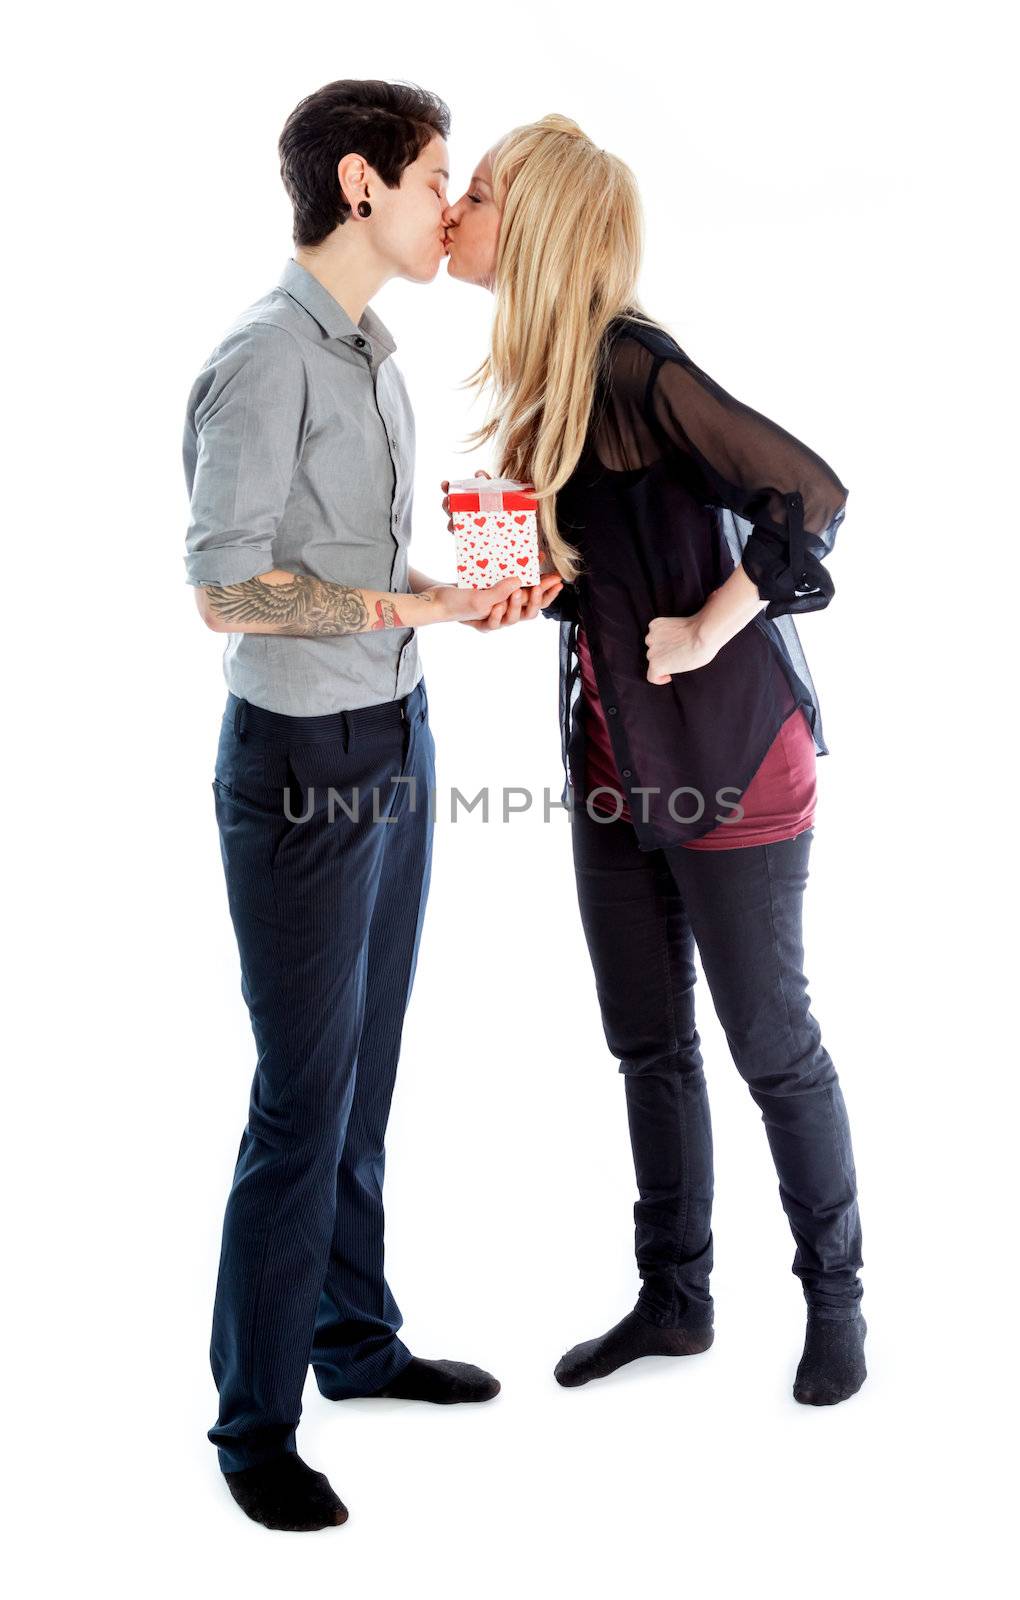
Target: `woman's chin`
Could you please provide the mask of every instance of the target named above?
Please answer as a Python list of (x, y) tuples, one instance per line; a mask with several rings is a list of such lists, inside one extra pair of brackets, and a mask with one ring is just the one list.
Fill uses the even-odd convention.
[(486, 287), (485, 281), (458, 265), (456, 258), (452, 254), (447, 257), (447, 276), (470, 285), (473, 284), (477, 286)]

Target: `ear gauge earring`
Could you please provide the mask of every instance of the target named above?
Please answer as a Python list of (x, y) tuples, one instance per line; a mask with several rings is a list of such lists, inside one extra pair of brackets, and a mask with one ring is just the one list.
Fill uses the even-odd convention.
[(357, 210), (359, 216), (365, 218), (371, 215), (371, 206), (369, 202), (363, 200), (358, 203)]

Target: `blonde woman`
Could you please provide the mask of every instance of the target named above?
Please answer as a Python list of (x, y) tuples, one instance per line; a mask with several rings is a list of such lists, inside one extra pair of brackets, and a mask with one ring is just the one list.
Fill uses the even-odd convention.
[[(835, 590), (823, 564), (844, 514), (847, 490), (826, 462), (792, 435), (719, 387), (636, 301), (643, 222), (633, 173), (565, 116), (549, 116), (507, 134), (477, 165), (466, 193), (445, 211), (449, 275), (495, 294), (491, 350), (469, 382), (491, 390), (492, 412), (471, 442), (494, 441), (497, 472), (536, 485), (546, 566), (564, 581), (545, 611), (560, 620), (560, 701), (565, 784), (579, 903), (608, 1044), (623, 1074), (637, 1189), (635, 1243), (641, 1287), (635, 1306), (607, 1333), (570, 1348), (554, 1370), (560, 1384), (575, 1387), (647, 1354), (693, 1355), (713, 1343), (712, 1134), (694, 1005), (695, 945), (734, 1061), (762, 1115), (795, 1245), (793, 1266), (806, 1300), (806, 1338), (792, 1393), (802, 1404), (834, 1404), (856, 1393), (865, 1379), (861, 1233), (849, 1123), (837, 1074), (809, 1005), (800, 928), (814, 818), (816, 754), (827, 754), (816, 695), (791, 615), (826, 606)], [(506, 626), (535, 611), (543, 598), (536, 590), (495, 608), (485, 626)]]

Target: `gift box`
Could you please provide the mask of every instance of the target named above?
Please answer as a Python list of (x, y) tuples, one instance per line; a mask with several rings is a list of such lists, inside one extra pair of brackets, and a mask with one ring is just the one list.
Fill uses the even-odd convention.
[(474, 479), (449, 482), (449, 506), (455, 532), (457, 587), (486, 588), (514, 575), (526, 586), (539, 584), (540, 558), (537, 514), (538, 505), (529, 485), (506, 479)]

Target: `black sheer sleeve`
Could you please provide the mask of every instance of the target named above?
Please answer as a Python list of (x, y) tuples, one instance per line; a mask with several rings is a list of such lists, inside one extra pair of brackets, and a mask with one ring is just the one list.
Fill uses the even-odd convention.
[(680, 350), (656, 363), (646, 395), (645, 414), (650, 427), (671, 449), (683, 453), (708, 503), (724, 506), (753, 525), (742, 552), (741, 563), (763, 599), (770, 600), (765, 617), (822, 609), (835, 593), (832, 579), (821, 563), (832, 549), (838, 527), (843, 520), (848, 491), (825, 461), (781, 426), (729, 395)]
[(564, 584), (555, 598), (543, 608), (541, 614), (558, 622), (579, 620), (579, 614), (574, 586), (570, 584)]

